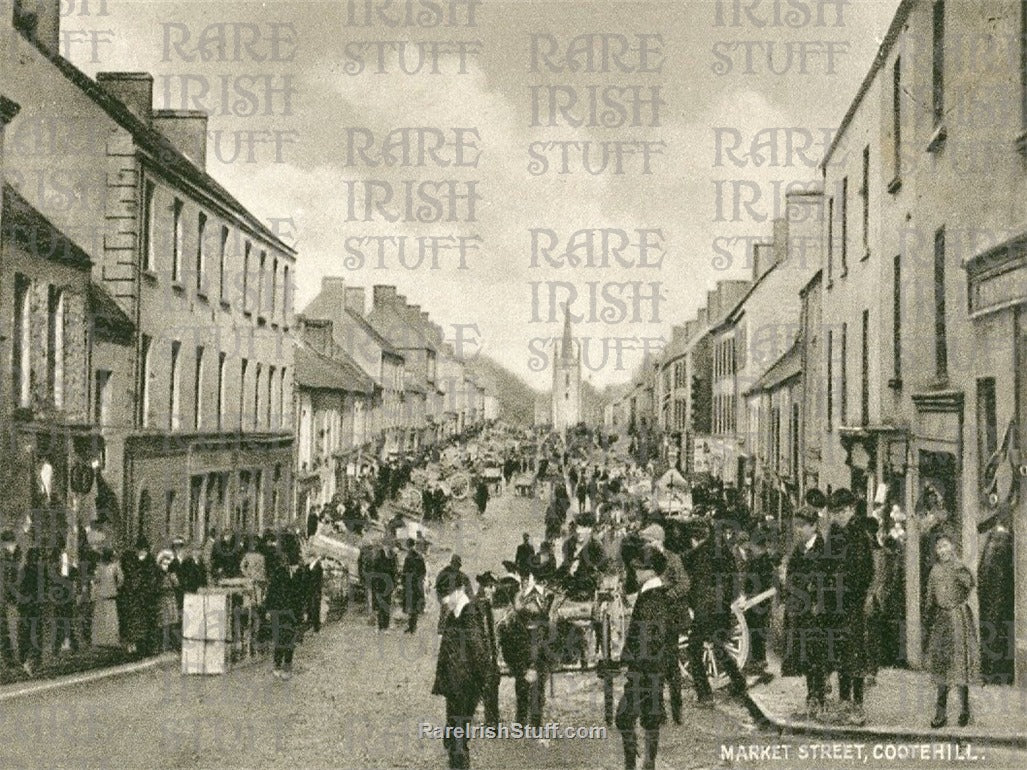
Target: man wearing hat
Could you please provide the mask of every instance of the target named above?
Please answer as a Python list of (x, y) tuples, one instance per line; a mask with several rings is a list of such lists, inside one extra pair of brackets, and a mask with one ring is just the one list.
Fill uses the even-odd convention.
[[(663, 553), (666, 561), (666, 567), (662, 574), (662, 581), (665, 586), (670, 609), (670, 617), (675, 625), (673, 631), (676, 640), (679, 633), (686, 623), (690, 580), (679, 555), (665, 548), (665, 530), (658, 524), (654, 523), (643, 529), (640, 534), (645, 544), (658, 550)], [(667, 679), (670, 689), (671, 712), (675, 724), (681, 725), (682, 694), (682, 681), (680, 668), (676, 653), (668, 664)]]
[(689, 665), (699, 704), (707, 708), (713, 705), (712, 689), (707, 676), (703, 656), (706, 642), (710, 643), (720, 668), (727, 673), (731, 681), (730, 693), (739, 696), (744, 694), (747, 683), (730, 652), (726, 648), (733, 622), (732, 603), (739, 591), (735, 561), (727, 544), (712, 531), (709, 522), (694, 522), (690, 536), (693, 544), (687, 559), (691, 576), (690, 602), (694, 615), (690, 629), (688, 647)]
[[(864, 704), (864, 678), (871, 668), (868, 653), (865, 600), (873, 578), (873, 558), (870, 539), (866, 524), (866, 505), (845, 487), (833, 491), (829, 499), (831, 522), (825, 544), (827, 651), (829, 670), (837, 670), (842, 709), (838, 717), (841, 722), (858, 726), (866, 723)], [(857, 516), (857, 506), (862, 510)]]
[(426, 575), (426, 567), (424, 557), (418, 552), (414, 538), (407, 538), (406, 543), (407, 552), (402, 566), (403, 596), (404, 609), (408, 616), (408, 623), (404, 633), (412, 634), (416, 632), (418, 617), (424, 610), (425, 601), (424, 592), (424, 582)]
[(477, 576), (478, 591), (475, 597), (483, 624), (483, 631), (488, 642), (489, 658), (489, 675), (483, 691), (484, 716), (486, 724), (496, 725), (500, 722), (499, 703), (499, 689), (501, 678), (498, 662), (498, 647), (492, 601), (498, 581), (489, 570)]
[(432, 694), (444, 696), (446, 708), (446, 733), (442, 742), (449, 753), (449, 768), (466, 768), (470, 767), (468, 741), (469, 726), (490, 675), (490, 653), (479, 608), (471, 596), (467, 582), (457, 579), (452, 581), (447, 580), (441, 600), (444, 608), (441, 639)]
[(647, 545), (632, 557), (632, 565), (640, 582), (640, 588), (631, 615), (620, 660), (626, 672), (624, 691), (617, 709), (615, 724), (621, 734), (626, 770), (632, 770), (636, 767), (637, 743), (635, 724), (640, 722), (645, 733), (644, 768), (655, 768), (660, 728), (665, 720), (663, 701), (664, 678), (670, 666), (676, 665), (677, 623), (672, 617), (673, 610), (662, 577), (666, 572), (667, 560), (666, 553), (651, 545)]
[(803, 675), (806, 682), (806, 712), (800, 716), (821, 722), (825, 717), (825, 702), (827, 669), (824, 618), (824, 564), (823, 559), (824, 539), (818, 530), (819, 512), (811, 506), (804, 506), (793, 515), (793, 521), (796, 545), (789, 558), (783, 594), (785, 650), (781, 665), (781, 675), (787, 677)]

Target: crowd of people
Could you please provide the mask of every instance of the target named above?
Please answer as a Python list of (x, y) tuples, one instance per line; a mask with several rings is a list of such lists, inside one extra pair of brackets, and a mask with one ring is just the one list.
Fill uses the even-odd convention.
[(286, 675), (291, 665), (291, 650), (303, 628), (320, 629), (323, 570), (319, 557), (303, 558), (299, 532), (266, 530), (262, 535), (243, 535), (211, 529), (203, 545), (188, 547), (182, 537), (173, 538), (167, 547), (155, 552), (145, 537), (138, 538), (132, 547), (120, 552), (106, 542), (94, 548), (84, 532), (72, 562), (66, 550), (52, 549), (49, 553), (34, 544), (22, 549), (12, 531), (0, 532), (0, 649), (4, 668), (21, 667), (29, 677), (37, 672), (47, 651), (54, 655), (94, 648), (122, 649), (128, 656), (143, 656), (180, 649), (182, 642), (182, 616), (185, 595), (232, 579), (245, 578), (253, 593), (253, 627), (259, 630), (255, 649), (274, 647), (277, 672)]

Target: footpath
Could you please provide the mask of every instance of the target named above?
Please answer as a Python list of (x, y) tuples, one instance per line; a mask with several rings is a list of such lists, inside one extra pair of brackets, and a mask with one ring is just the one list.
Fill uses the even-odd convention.
[[(867, 687), (865, 695), (866, 726), (815, 722), (805, 716), (805, 683), (802, 677), (774, 677), (771, 681), (751, 686), (747, 696), (749, 706), (756, 716), (784, 733), (816, 736), (930, 742), (946, 741), (990, 745), (1001, 745), (1027, 749), (1027, 688), (994, 685), (970, 687), (971, 722), (963, 728), (956, 724), (959, 708), (958, 697), (954, 691), (949, 693), (949, 723), (938, 730), (930, 727), (935, 708), (936, 689), (928, 673), (902, 669), (880, 669), (873, 685)], [(771, 659), (769, 671), (780, 672), (779, 661)]]

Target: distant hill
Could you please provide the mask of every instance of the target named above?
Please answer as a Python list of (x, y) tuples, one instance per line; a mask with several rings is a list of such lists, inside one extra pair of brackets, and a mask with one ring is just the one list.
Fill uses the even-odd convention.
[(518, 376), (494, 360), (485, 355), (479, 355), (465, 363), (477, 379), (486, 387), (488, 392), (498, 397), (499, 417), (504, 422), (529, 426), (533, 424), (536, 398), (539, 394)]

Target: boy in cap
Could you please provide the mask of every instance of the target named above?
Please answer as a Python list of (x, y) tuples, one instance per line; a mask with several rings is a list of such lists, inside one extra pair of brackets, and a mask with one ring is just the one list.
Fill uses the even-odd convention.
[[(671, 613), (671, 620), (675, 623), (674, 632), (675, 641), (686, 622), (690, 584), (690, 579), (678, 554), (665, 548), (665, 531), (660, 525), (654, 523), (644, 529), (639, 533), (645, 543), (663, 553), (667, 565), (662, 575), (662, 580), (665, 586)], [(668, 674), (672, 718), (677, 726), (682, 723), (681, 711), (682, 707), (682, 681), (679, 663), (676, 654), (669, 663)]]

